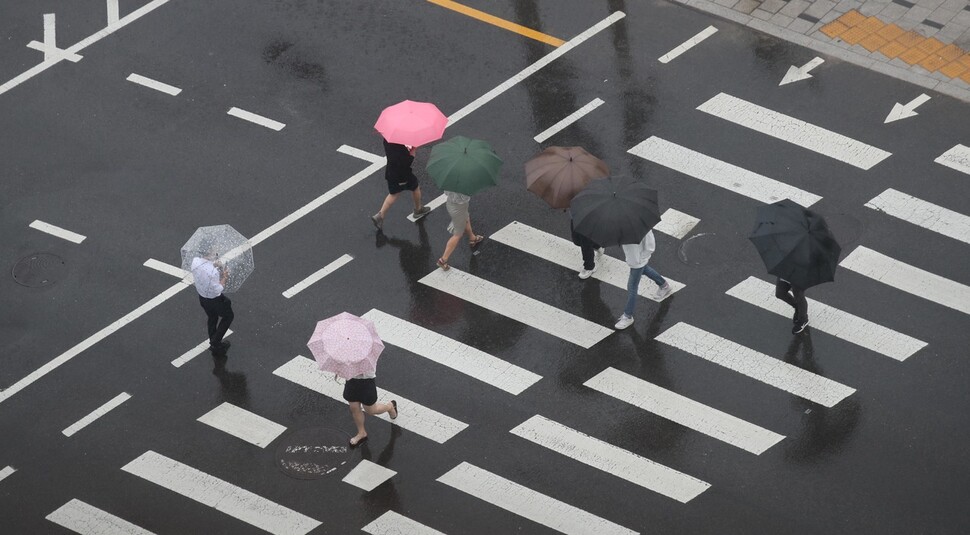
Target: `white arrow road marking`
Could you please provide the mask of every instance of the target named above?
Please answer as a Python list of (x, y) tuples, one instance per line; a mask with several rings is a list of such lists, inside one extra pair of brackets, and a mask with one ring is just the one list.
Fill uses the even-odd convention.
[(814, 58), (801, 67), (791, 66), (788, 71), (779, 84), (779, 86), (806, 79), (813, 77), (809, 72), (825, 61), (819, 57), (814, 57)]
[(895, 103), (893, 108), (883, 123), (887, 123), (919, 115), (914, 109), (932, 98), (925, 94), (922, 94), (905, 105), (899, 103)]

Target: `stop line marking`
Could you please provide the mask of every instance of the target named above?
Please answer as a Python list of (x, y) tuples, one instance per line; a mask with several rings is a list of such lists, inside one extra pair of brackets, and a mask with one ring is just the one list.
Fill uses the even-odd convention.
[(270, 119), (264, 116), (253, 113), (233, 106), (227, 113), (228, 115), (233, 116), (276, 131), (280, 131), (285, 127), (284, 123)]
[(177, 96), (182, 91), (180, 88), (139, 75), (132, 72), (126, 79), (126, 80), (167, 94), (173, 96)]

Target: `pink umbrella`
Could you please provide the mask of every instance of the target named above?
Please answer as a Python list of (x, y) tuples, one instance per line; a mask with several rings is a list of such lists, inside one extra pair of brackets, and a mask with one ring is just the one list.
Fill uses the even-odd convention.
[(376, 362), (384, 347), (372, 322), (346, 312), (337, 315), (318, 322), (312, 336), (307, 344), (321, 370), (332, 372), (345, 379), (349, 379), (364, 373), (374, 373), (376, 369)]
[(388, 142), (418, 147), (442, 138), (447, 123), (447, 118), (433, 103), (419, 102), (407, 100), (384, 109), (374, 126)]

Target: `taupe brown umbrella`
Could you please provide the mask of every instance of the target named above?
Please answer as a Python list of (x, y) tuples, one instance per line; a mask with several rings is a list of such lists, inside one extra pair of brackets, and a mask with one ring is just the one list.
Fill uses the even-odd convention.
[(606, 164), (580, 147), (558, 147), (549, 147), (525, 164), (526, 183), (527, 189), (545, 200), (552, 208), (559, 209), (569, 208), (573, 197), (587, 186), (592, 180), (609, 176), (609, 169)]

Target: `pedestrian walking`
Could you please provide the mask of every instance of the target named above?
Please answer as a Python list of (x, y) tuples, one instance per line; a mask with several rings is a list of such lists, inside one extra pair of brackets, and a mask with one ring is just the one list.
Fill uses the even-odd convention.
[(379, 211), (370, 218), (378, 230), (382, 230), (384, 219), (388, 211), (403, 191), (410, 191), (414, 206), (413, 217), (419, 219), (431, 211), (429, 207), (423, 206), (421, 190), (417, 178), (411, 168), (414, 158), (416, 147), (408, 147), (402, 144), (392, 143), (383, 138), (383, 144), (386, 157), (385, 177), (388, 188), (388, 193)]
[(362, 373), (346, 381), (343, 392), (343, 397), (349, 404), (351, 414), (358, 433), (350, 439), (349, 444), (352, 448), (357, 446), (368, 438), (365, 426), (365, 413), (373, 416), (388, 413), (392, 421), (398, 417), (397, 401), (392, 399), (389, 403), (377, 403), (376, 373)]
[(580, 279), (586, 280), (595, 272), (598, 267), (605, 250), (590, 239), (576, 232), (573, 225), (573, 220), (571, 211), (569, 211), (571, 237), (574, 244), (580, 247), (583, 263), (583, 267), (578, 275)]
[(208, 318), (207, 325), (210, 347), (211, 352), (224, 354), (230, 346), (230, 342), (223, 340), (234, 318), (230, 299), (223, 294), (227, 280), (229, 276), (229, 271), (223, 263), (217, 260), (217, 255), (210, 253), (203, 257), (197, 257), (192, 260), (191, 269), (196, 289), (199, 295), (200, 303)]
[(805, 296), (805, 290), (793, 285), (792, 283), (779, 277), (776, 282), (775, 295), (776, 297), (792, 306), (795, 310), (793, 318), (794, 325), (792, 329), (793, 334), (801, 333), (807, 327), (809, 322), (807, 312), (807, 300)]
[(662, 299), (671, 293), (671, 288), (669, 284), (661, 275), (648, 265), (650, 258), (656, 247), (655, 238), (651, 229), (638, 244), (623, 244), (622, 248), (630, 271), (628, 282), (628, 298), (624, 312), (615, 324), (616, 329), (621, 330), (630, 326), (634, 321), (633, 316), (640, 282), (644, 275), (657, 284), (658, 288), (656, 295), (657, 299)]
[(482, 235), (476, 235), (471, 226), (469, 210), (470, 195), (445, 190), (446, 200), (446, 208), (451, 218), (448, 230), (452, 235), (447, 242), (442, 256), (437, 260), (437, 264), (441, 269), (446, 271), (450, 268), (448, 260), (460, 241), (462, 235), (467, 235), (469, 246), (475, 248), (486, 238)]

